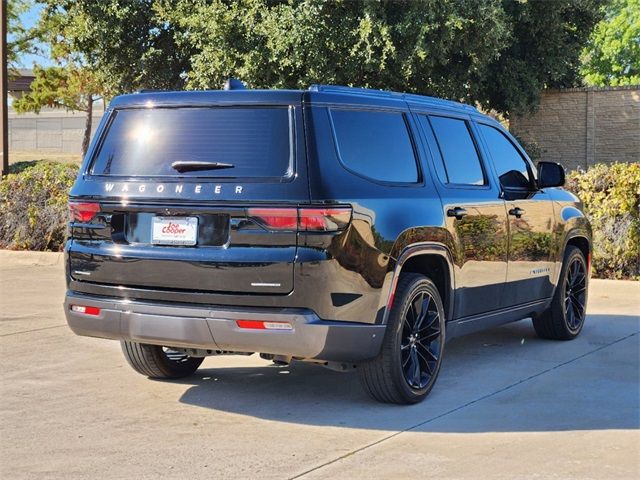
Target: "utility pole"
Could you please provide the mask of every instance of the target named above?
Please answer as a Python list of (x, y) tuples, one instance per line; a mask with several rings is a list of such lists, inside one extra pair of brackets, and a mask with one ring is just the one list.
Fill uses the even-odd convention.
[(0, 107), (0, 126), (2, 149), (2, 176), (8, 174), (9, 169), (8, 146), (8, 102), (7, 98), (8, 92), (8, 66), (7, 37), (8, 26), (7, 11), (7, 0), (1, 0), (0, 25), (0, 33), (1, 37), (0, 44), (0, 55), (2, 58), (2, 64), (0, 74), (0, 89), (2, 92), (2, 99)]

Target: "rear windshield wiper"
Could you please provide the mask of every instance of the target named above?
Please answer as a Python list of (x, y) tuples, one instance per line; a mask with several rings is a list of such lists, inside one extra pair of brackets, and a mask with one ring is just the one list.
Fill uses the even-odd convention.
[(218, 162), (202, 161), (187, 161), (176, 161), (171, 164), (171, 167), (181, 173), (184, 172), (193, 171), (212, 170), (221, 169), (234, 168), (234, 165), (227, 163)]

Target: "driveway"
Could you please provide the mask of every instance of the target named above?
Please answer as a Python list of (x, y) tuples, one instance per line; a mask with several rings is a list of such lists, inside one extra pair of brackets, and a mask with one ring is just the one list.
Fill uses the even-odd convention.
[(196, 375), (186, 381), (150, 381), (128, 368), (117, 342), (77, 337), (66, 326), (61, 306), (64, 290), (63, 267), (53, 254), (50, 261), (30, 261), (28, 257), (0, 256), (0, 351), (4, 366), (0, 388), (0, 477), (5, 478), (260, 478), (349, 479), (400, 478), (622, 478), (640, 478), (640, 399), (639, 380), (640, 282), (591, 281), (588, 321), (580, 338), (569, 343), (538, 340), (528, 320), (449, 342), (438, 384), (425, 402), (411, 407), (382, 405), (371, 401), (360, 388), (355, 373), (338, 373), (303, 363), (281, 368), (254, 357), (208, 357)]

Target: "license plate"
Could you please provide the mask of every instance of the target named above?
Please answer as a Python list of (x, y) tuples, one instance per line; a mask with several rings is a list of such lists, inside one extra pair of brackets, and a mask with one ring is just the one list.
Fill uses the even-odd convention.
[(198, 217), (177, 217), (155, 216), (152, 222), (152, 243), (164, 245), (195, 245), (197, 241), (198, 221)]

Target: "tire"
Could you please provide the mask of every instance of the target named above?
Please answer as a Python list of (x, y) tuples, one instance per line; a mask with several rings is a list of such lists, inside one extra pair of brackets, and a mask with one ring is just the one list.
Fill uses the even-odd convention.
[(541, 314), (533, 319), (533, 326), (538, 336), (545, 339), (562, 340), (571, 340), (577, 337), (582, 330), (586, 316), (586, 309), (588, 294), (588, 284), (589, 280), (586, 260), (581, 250), (574, 246), (568, 246), (566, 250), (559, 279), (549, 308)]
[(390, 312), (381, 350), (377, 357), (358, 366), (359, 378), (364, 389), (375, 400), (386, 403), (412, 404), (422, 401), (432, 389), (439, 373), (444, 350), (445, 330), (445, 318), (443, 304), (439, 293), (433, 282), (425, 276), (413, 273), (401, 275), (396, 289), (394, 301)]
[(129, 364), (135, 371), (150, 378), (159, 379), (176, 379), (186, 377), (194, 373), (198, 369), (204, 358), (191, 357), (166, 347), (159, 346), (126, 341), (121, 341), (121, 345), (123, 353)]

